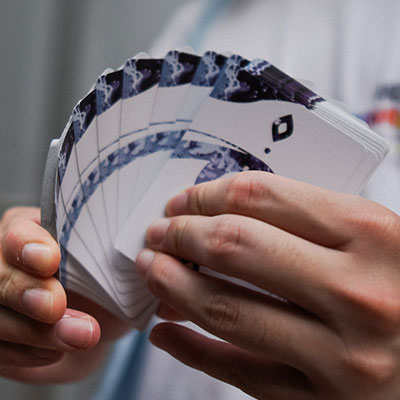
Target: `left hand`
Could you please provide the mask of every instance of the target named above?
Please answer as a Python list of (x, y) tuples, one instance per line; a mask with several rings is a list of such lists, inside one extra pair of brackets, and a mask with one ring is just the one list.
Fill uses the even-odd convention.
[[(10, 379), (37, 384), (46, 384), (63, 383), (83, 378), (100, 365), (113, 341), (126, 332), (129, 326), (95, 303), (82, 295), (64, 289), (54, 275), (58, 268), (60, 257), (58, 244), (44, 228), (40, 226), (40, 210), (33, 207), (15, 207), (6, 211), (0, 220), (0, 376)], [(102, 329), (102, 334), (100, 339), (100, 325)]]
[[(356, 196), (337, 193), (263, 172), (244, 172), (231, 177), (195, 186), (172, 199), (167, 206), (167, 218), (154, 223), (147, 232), (148, 248), (139, 254), (137, 263), (151, 290), (163, 303), (225, 341), (214, 340), (172, 323), (163, 323), (154, 329), (151, 336), (152, 342), (186, 364), (231, 384), (260, 399), (382, 400), (400, 398), (400, 217), (380, 205)], [(250, 283), (265, 291), (255, 291), (228, 281), (192, 271), (174, 257), (187, 259), (221, 273)]]

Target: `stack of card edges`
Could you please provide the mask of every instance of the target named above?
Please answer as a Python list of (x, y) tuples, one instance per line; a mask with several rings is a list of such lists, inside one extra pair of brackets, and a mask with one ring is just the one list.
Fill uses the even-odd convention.
[(358, 193), (387, 153), (386, 143), (362, 122), (321, 97), (266, 61), (257, 59), (250, 62), (237, 54), (229, 56), (208, 51), (202, 57), (187, 51), (172, 50), (162, 59), (153, 59), (142, 53), (130, 59), (117, 71), (108, 70), (99, 77), (93, 89), (76, 105), (61, 137), (51, 143), (44, 179), (42, 199), (42, 224), (59, 242), (62, 256), (59, 275), (64, 286), (93, 300), (120, 318), (143, 330), (158, 306), (135, 267), (134, 259), (143, 246), (146, 228), (154, 220), (162, 216), (168, 199), (191, 185), (247, 170), (258, 170), (281, 175), (337, 191)]

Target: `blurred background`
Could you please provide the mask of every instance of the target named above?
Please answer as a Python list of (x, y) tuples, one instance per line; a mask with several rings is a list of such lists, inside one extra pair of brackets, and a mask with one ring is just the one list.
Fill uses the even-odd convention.
[[(183, 4), (185, 0), (0, 0), (0, 91), (1, 95), (0, 120), (1, 126), (0, 139), (0, 214), (11, 205), (39, 205), (42, 176), (50, 139), (59, 137), (77, 101), (84, 96), (99, 75), (108, 67), (117, 68), (128, 58), (141, 51), (147, 50), (159, 35), (173, 13)], [(0, 398), (6, 400), (88, 399), (100, 376), (100, 372), (87, 380), (77, 384), (45, 387), (20, 384), (0, 378)]]
[(50, 139), (59, 137), (76, 102), (84, 96), (96, 79), (107, 67), (117, 68), (128, 58), (141, 51), (147, 50), (163, 29), (169, 18), (184, 1), (180, 0), (0, 0), (1, 11), (0, 16), (0, 90), (1, 96), (0, 119), (1, 123), (0, 168), (0, 213), (10, 206), (18, 204), (38, 204), (43, 170)]

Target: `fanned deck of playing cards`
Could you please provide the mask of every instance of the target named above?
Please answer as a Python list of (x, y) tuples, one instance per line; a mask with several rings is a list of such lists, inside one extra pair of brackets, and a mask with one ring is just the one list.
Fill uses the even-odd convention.
[(64, 286), (88, 297), (139, 329), (143, 329), (159, 305), (135, 269), (134, 259), (144, 244), (145, 230), (154, 219), (161, 217), (167, 200), (188, 186), (246, 170), (258, 170), (278, 174), (338, 191), (358, 193), (387, 153), (386, 143), (363, 123), (315, 93), (264, 60), (249, 61), (237, 55), (230, 56), (209, 51), (201, 57), (186, 50), (172, 50), (162, 59), (149, 58), (144, 52), (129, 60), (117, 71), (108, 70), (100, 76), (91, 91), (77, 104), (61, 137), (51, 143), (44, 179), (42, 198), (42, 224), (58, 240), (61, 250), (60, 278)]

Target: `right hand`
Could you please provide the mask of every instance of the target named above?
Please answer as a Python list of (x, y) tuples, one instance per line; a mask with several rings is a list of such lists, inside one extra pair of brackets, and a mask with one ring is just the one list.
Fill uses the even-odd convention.
[(100, 340), (100, 328), (95, 318), (83, 312), (67, 308), (66, 294), (60, 282), (52, 276), (57, 272), (60, 259), (60, 253), (57, 243), (47, 231), (40, 226), (40, 211), (35, 208), (20, 208), (7, 210), (0, 221), (0, 375), (14, 379), (27, 380), (27, 372), (59, 361), (67, 354), (91, 350)]

